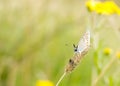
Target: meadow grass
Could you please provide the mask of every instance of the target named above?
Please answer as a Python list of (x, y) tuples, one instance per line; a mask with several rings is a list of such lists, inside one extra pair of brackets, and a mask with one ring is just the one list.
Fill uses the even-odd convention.
[[(71, 74), (67, 74), (64, 79), (59, 86), (90, 86), (97, 80), (96, 86), (120, 86), (120, 71), (119, 66), (120, 62), (118, 58), (116, 58), (115, 52), (119, 51), (120, 49), (119, 45), (120, 41), (120, 17), (117, 15), (108, 15), (110, 16), (102, 15), (98, 15), (93, 13), (89, 13), (85, 5), (85, 0), (28, 0), (1, 0), (0, 3), (0, 86), (35, 86), (36, 80), (50, 80), (55, 84), (63, 72), (66, 65), (68, 61), (73, 55), (74, 51), (73, 44), (77, 44), (80, 39), (82, 35), (88, 27), (90, 30), (92, 35), (91, 38), (91, 46), (89, 51), (77, 68)], [(107, 47), (111, 48), (113, 52), (107, 55), (102, 51)], [(118, 59), (111, 64), (107, 70), (103, 69), (110, 63), (112, 58)], [(102, 78), (100, 74), (104, 72), (102, 75)], [(101, 79), (97, 79), (98, 76)]]

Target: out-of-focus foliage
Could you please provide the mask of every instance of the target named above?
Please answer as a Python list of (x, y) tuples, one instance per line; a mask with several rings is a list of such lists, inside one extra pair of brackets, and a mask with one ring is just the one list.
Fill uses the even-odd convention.
[[(74, 53), (72, 44), (77, 44), (83, 34), (88, 27), (91, 31), (91, 47), (88, 54), (84, 58), (78, 67), (70, 74), (68, 74), (60, 84), (60, 86), (90, 86), (95, 79), (101, 72), (104, 67), (110, 60), (115, 55), (108, 56), (104, 56), (103, 49), (106, 47), (111, 47), (113, 51), (119, 50), (120, 36), (120, 29), (119, 31), (120, 26), (119, 21), (120, 23), (120, 17), (117, 15), (106, 16), (89, 13), (85, 5), (85, 0), (0, 0), (0, 86), (35, 86), (37, 80), (49, 80), (55, 84), (64, 71), (64, 68), (68, 61), (73, 55)], [(107, 86), (105, 85), (114, 86), (120, 86), (120, 79), (119, 81), (120, 73), (119, 65), (120, 63), (118, 59), (110, 68), (107, 72), (104, 77), (101, 78), (97, 86)], [(91, 22), (94, 20), (93, 15), (97, 21)], [(92, 26), (94, 24), (96, 28), (93, 29)]]

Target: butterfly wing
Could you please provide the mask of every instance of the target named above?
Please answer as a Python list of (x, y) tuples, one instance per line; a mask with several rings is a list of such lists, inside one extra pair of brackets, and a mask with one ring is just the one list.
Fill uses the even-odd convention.
[(78, 44), (78, 50), (77, 51), (81, 53), (84, 52), (88, 47), (89, 49), (90, 43), (90, 31), (86, 31), (86, 32), (81, 39)]

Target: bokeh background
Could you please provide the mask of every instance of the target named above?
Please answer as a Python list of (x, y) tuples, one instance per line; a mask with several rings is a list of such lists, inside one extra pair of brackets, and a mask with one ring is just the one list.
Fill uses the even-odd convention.
[[(91, 32), (91, 46), (89, 51), (80, 64), (71, 74), (67, 74), (64, 79), (60, 84), (60, 86), (91, 86), (92, 82), (97, 78), (102, 70), (109, 62), (111, 58), (115, 57), (115, 52), (120, 50), (120, 16), (116, 14), (112, 15), (99, 15), (94, 13), (90, 13), (87, 8), (85, 4), (87, 0), (0, 0), (0, 86), (36, 86), (36, 80), (50, 80), (55, 85), (58, 80), (63, 73), (65, 66), (70, 58), (74, 55), (73, 45), (78, 43), (81, 37), (88, 28)], [(99, 81), (96, 86), (120, 86), (120, 71), (119, 67), (120, 63), (118, 58), (110, 67)], [(107, 46), (113, 51), (109, 55), (105, 55), (104, 51), (103, 51)]]

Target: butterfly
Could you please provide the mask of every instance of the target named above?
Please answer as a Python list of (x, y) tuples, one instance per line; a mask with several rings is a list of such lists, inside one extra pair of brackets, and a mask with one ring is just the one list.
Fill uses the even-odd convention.
[(66, 68), (65, 71), (68, 72), (72, 71), (78, 64), (81, 60), (82, 57), (87, 53), (90, 46), (90, 32), (88, 29), (80, 40), (77, 46), (76, 47), (73, 43), (74, 48), (74, 52), (75, 52), (74, 56), (70, 59), (69, 58), (69, 63)]
[(74, 48), (74, 52), (80, 53), (84, 52), (88, 47), (89, 49), (90, 43), (90, 31), (88, 29), (80, 40), (77, 46), (76, 47), (73, 43)]

